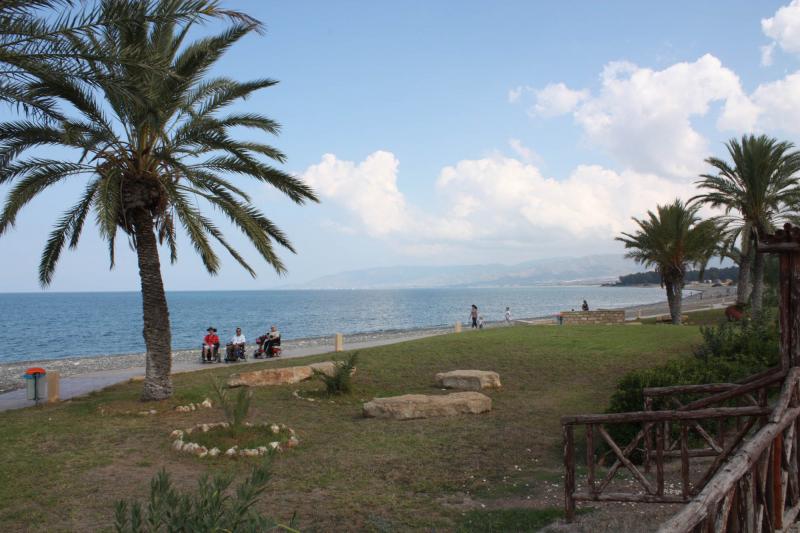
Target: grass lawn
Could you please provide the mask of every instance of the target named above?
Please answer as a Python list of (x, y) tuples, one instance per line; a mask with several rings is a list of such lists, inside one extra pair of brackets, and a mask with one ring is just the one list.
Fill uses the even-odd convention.
[[(639, 326), (517, 327), (447, 335), (360, 351), (354, 394), (330, 401), (310, 402), (293, 398), (292, 391), (321, 389), (321, 382), (253, 389), (252, 421), (285, 423), (297, 431), (301, 445), (274, 458), (270, 488), (258, 505), (263, 512), (287, 523), (295, 511), (303, 531), (363, 530), (382, 531), (418, 529), (499, 531), (509, 524), (531, 531), (558, 517), (561, 500), (560, 415), (603, 411), (618, 378), (629, 370), (656, 365), (688, 353), (699, 340), (698, 327)], [(0, 413), (0, 523), (3, 531), (87, 531), (111, 526), (114, 502), (121, 498), (145, 498), (151, 477), (164, 466), (182, 489), (193, 487), (201, 473), (228, 472), (242, 478), (256, 459), (199, 459), (172, 451), (168, 436), (171, 430), (224, 419), (218, 408), (177, 414), (174, 406), (212, 396), (211, 376), (224, 377), (242, 368), (221, 367), (175, 376), (176, 395), (171, 401), (143, 405), (137, 401), (142, 384), (125, 384), (59, 405)], [(375, 397), (412, 393), (442, 394), (432, 383), (435, 372), (468, 368), (494, 370), (500, 373), (504, 390), (487, 393), (493, 398), (493, 411), (487, 414), (400, 422), (361, 418), (361, 402)], [(327, 355), (247, 367), (288, 366), (327, 359)], [(157, 416), (136, 414), (144, 409), (157, 409)]]

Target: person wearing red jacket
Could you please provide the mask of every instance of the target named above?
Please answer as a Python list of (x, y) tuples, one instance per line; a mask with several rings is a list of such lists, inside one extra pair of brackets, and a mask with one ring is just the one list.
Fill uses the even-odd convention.
[(210, 327), (207, 330), (207, 335), (203, 338), (202, 357), (204, 362), (208, 362), (219, 361), (218, 353), (220, 344), (219, 338), (216, 333), (216, 328)]

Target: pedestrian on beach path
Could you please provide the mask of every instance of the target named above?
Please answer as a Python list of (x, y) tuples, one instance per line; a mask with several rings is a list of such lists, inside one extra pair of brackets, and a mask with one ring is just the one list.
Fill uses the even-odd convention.
[(507, 325), (511, 325), (512, 315), (510, 309), (510, 307), (506, 307), (505, 312), (505, 320)]
[(471, 321), (471, 327), (474, 328), (478, 328), (478, 310), (477, 306), (473, 304), (471, 307), (471, 311), (470, 315)]

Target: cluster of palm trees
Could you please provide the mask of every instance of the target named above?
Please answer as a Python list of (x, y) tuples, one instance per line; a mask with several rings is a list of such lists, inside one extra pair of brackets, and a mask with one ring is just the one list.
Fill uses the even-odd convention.
[[(730, 162), (714, 157), (705, 160), (716, 172), (701, 175), (696, 183), (700, 192), (686, 203), (678, 200), (669, 205), (659, 206), (644, 219), (633, 219), (639, 227), (635, 233), (624, 233), (618, 238), (628, 250), (627, 256), (658, 272), (666, 291), (673, 324), (680, 324), (682, 295), (685, 271), (692, 266), (703, 270), (710, 259), (716, 256), (730, 258), (740, 266), (737, 290), (737, 305), (749, 307), (753, 316), (760, 315), (763, 304), (765, 257), (755, 251), (758, 236), (771, 232), (780, 224), (797, 221), (800, 210), (800, 153), (788, 142), (781, 142), (767, 136), (744, 135), (741, 139), (731, 139), (726, 144)], [(703, 221), (698, 212), (704, 204), (723, 212)]]
[[(0, 86), (0, 99), (16, 108), (20, 119), (0, 124), (0, 182), (9, 190), (0, 214), (0, 236), (14, 226), (18, 213), (40, 193), (64, 181), (81, 183), (82, 195), (60, 216), (45, 246), (39, 266), (39, 283), (49, 286), (62, 250), (77, 247), (86, 220), (92, 218), (107, 245), (112, 268), (118, 235), (137, 253), (143, 306), (146, 371), (143, 394), (145, 400), (165, 399), (172, 394), (170, 321), (160, 269), (159, 246), (165, 246), (172, 263), (177, 259), (178, 233), (181, 229), (211, 275), (217, 273), (221, 264), (212, 242), (223, 248), (254, 277), (257, 271), (228, 241), (204, 209), (210, 208), (222, 214), (250, 240), (259, 256), (279, 274), (285, 270), (274, 245), (294, 251), (286, 235), (254, 205), (239, 181), (245, 178), (273, 186), (298, 204), (318, 199), (305, 183), (265, 162), (284, 162), (286, 156), (263, 140), (279, 132), (279, 124), (257, 111), (228, 112), (228, 106), (276, 83), (267, 77), (241, 83), (226, 77), (211, 77), (209, 72), (230, 47), (249, 34), (262, 32), (262, 24), (243, 13), (224, 9), (214, 0), (105, 0), (90, 4), (69, 0), (0, 0), (0, 61), (4, 71)], [(191, 41), (199, 25), (212, 18), (223, 27), (221, 33)], [(243, 131), (252, 131), (249, 141), (236, 138)]]

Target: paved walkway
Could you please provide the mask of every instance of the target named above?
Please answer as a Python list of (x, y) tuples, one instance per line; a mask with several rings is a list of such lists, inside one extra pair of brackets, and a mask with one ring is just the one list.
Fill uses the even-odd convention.
[[(60, 398), (64, 400), (84, 395), (130, 379), (144, 374), (144, 368), (140, 367), (110, 370), (87, 373), (60, 379)], [(29, 407), (33, 405), (33, 401), (26, 399), (26, 389), (18, 389), (0, 395), (0, 411)], [(381, 339), (372, 341), (346, 344), (345, 348), (349, 350), (369, 348), (433, 336), (437, 334), (431, 333), (424, 333), (401, 338)], [(281, 359), (287, 359), (329, 353), (333, 353), (330, 345), (289, 348), (284, 349)], [(215, 368), (222, 365), (206, 365), (199, 363), (180, 363), (173, 366), (173, 373), (190, 372)], [(238, 368), (244, 368), (255, 363), (261, 363), (265, 361), (248, 359), (248, 361), (229, 365)]]

